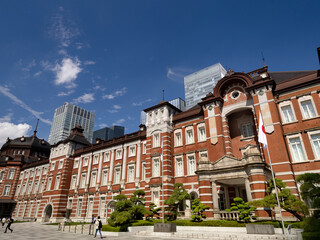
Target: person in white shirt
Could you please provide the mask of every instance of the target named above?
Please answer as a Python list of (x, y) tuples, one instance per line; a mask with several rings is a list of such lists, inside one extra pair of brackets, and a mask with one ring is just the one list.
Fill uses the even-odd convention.
[(1, 222), (2, 226), (3, 227), (4, 227), (6, 220), (6, 219), (7, 218), (3, 217)]
[(99, 215), (97, 219), (95, 222), (95, 229), (96, 229), (94, 238), (96, 238), (97, 233), (99, 230), (100, 235), (101, 239), (102, 237), (103, 239), (101, 231), (102, 227), (102, 223)]

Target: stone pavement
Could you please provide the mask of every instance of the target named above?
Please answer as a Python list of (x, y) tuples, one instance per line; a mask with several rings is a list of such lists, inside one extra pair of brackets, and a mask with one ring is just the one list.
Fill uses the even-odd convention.
[[(41, 239), (52, 240), (73, 239), (82, 240), (89, 239), (93, 240), (95, 236), (86, 234), (58, 231), (58, 225), (46, 225), (41, 223), (27, 222), (25, 223), (13, 223), (11, 227), (13, 230), (12, 234), (9, 229), (7, 233), (4, 233), (5, 228), (1, 228), (0, 237), (1, 240), (27, 240), (31, 239), (34, 240)], [(159, 237), (131, 236), (121, 236), (117, 237), (105, 236), (104, 239), (113, 240), (137, 240), (141, 239), (146, 240), (166, 240), (170, 238), (163, 237)], [(97, 235), (97, 239), (101, 239), (99, 235)], [(180, 238), (174, 238), (177, 240), (181, 240)]]

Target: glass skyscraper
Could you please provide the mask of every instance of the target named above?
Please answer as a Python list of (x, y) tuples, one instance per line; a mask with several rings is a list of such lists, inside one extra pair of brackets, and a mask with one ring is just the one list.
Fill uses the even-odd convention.
[(54, 144), (60, 141), (66, 139), (70, 135), (71, 131), (75, 126), (76, 124), (80, 124), (84, 131), (83, 133), (89, 142), (92, 142), (95, 117), (95, 114), (86, 110), (76, 106), (70, 103), (66, 102), (64, 105), (56, 109), (54, 115), (48, 142), (51, 144)]
[(189, 109), (196, 105), (204, 97), (210, 92), (212, 92), (214, 87), (220, 79), (225, 76), (227, 71), (224, 68), (219, 62), (213, 65), (184, 77), (185, 97), (186, 105), (186, 109)]

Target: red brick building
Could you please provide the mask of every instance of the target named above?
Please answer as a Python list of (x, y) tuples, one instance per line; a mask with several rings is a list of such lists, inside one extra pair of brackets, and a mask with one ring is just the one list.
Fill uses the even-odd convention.
[[(180, 208), (186, 218), (191, 216), (190, 203), (195, 197), (211, 207), (206, 213), (209, 218), (219, 219), (227, 217), (224, 208), (229, 208), (235, 196), (239, 196), (248, 201), (264, 198), (267, 181), (271, 178), (270, 163), (264, 148), (257, 142), (257, 133), (260, 111), (264, 122), (272, 162), (276, 177), (282, 179), (296, 196), (299, 197), (299, 189), (295, 180), (298, 175), (308, 172), (320, 173), (320, 71), (285, 72), (269, 72), (265, 67), (248, 73), (235, 73), (230, 71), (198, 105), (184, 112), (165, 101), (144, 110), (147, 116), (146, 125), (141, 125), (139, 131), (107, 141), (98, 140), (93, 146), (84, 139), (81, 127), (76, 127), (69, 138), (51, 147), (50, 163), (37, 166), (43, 170), (39, 176), (30, 174), (31, 168), (22, 169), (17, 185), (20, 190), (15, 192), (14, 201), (18, 203), (12, 216), (17, 219), (29, 217), (36, 218), (40, 221), (60, 221), (69, 216), (73, 221), (82, 220), (90, 221), (92, 215), (100, 215), (104, 221), (113, 210), (113, 197), (120, 193), (130, 196), (137, 188), (145, 191), (147, 205), (153, 202), (162, 207), (162, 189), (165, 200), (171, 195), (174, 183), (182, 183), (193, 198)], [(33, 195), (22, 190), (29, 181), (33, 184), (38, 181)], [(258, 209), (258, 216), (269, 217), (268, 212), (263, 209)], [(161, 147), (163, 143), (163, 159), (161, 162)], [(285, 218), (290, 218), (290, 214), (284, 213)], [(0, 171), (8, 168), (0, 166)]]

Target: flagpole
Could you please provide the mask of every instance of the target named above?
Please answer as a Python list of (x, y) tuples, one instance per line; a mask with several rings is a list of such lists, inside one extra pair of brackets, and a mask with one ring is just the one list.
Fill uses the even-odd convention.
[(164, 151), (163, 146), (163, 137), (162, 135), (162, 139), (161, 154), (161, 158), (162, 174), (162, 178), (161, 176), (162, 180), (162, 223), (164, 223), (164, 189), (163, 174), (163, 151), (164, 153), (163, 149)]
[(264, 125), (261, 112), (260, 110), (259, 115), (259, 132), (258, 141), (263, 144), (264, 148), (267, 148), (268, 157), (272, 175), (273, 182), (275, 190), (278, 207), (279, 208), (282, 225), (282, 231), (284, 235), (285, 233), (285, 229), (284, 224), (281, 207), (280, 204), (278, 193), (273, 169), (270, 155), (265, 132)]
[(285, 228), (283, 219), (282, 212), (279, 199), (278, 194), (277, 186), (276, 185), (275, 178), (274, 174), (271, 160), (268, 146), (267, 144), (267, 151), (270, 165), (273, 181), (274, 186), (276, 195), (277, 202), (280, 213), (281, 220), (282, 224), (282, 229), (284, 235), (285, 233)]

